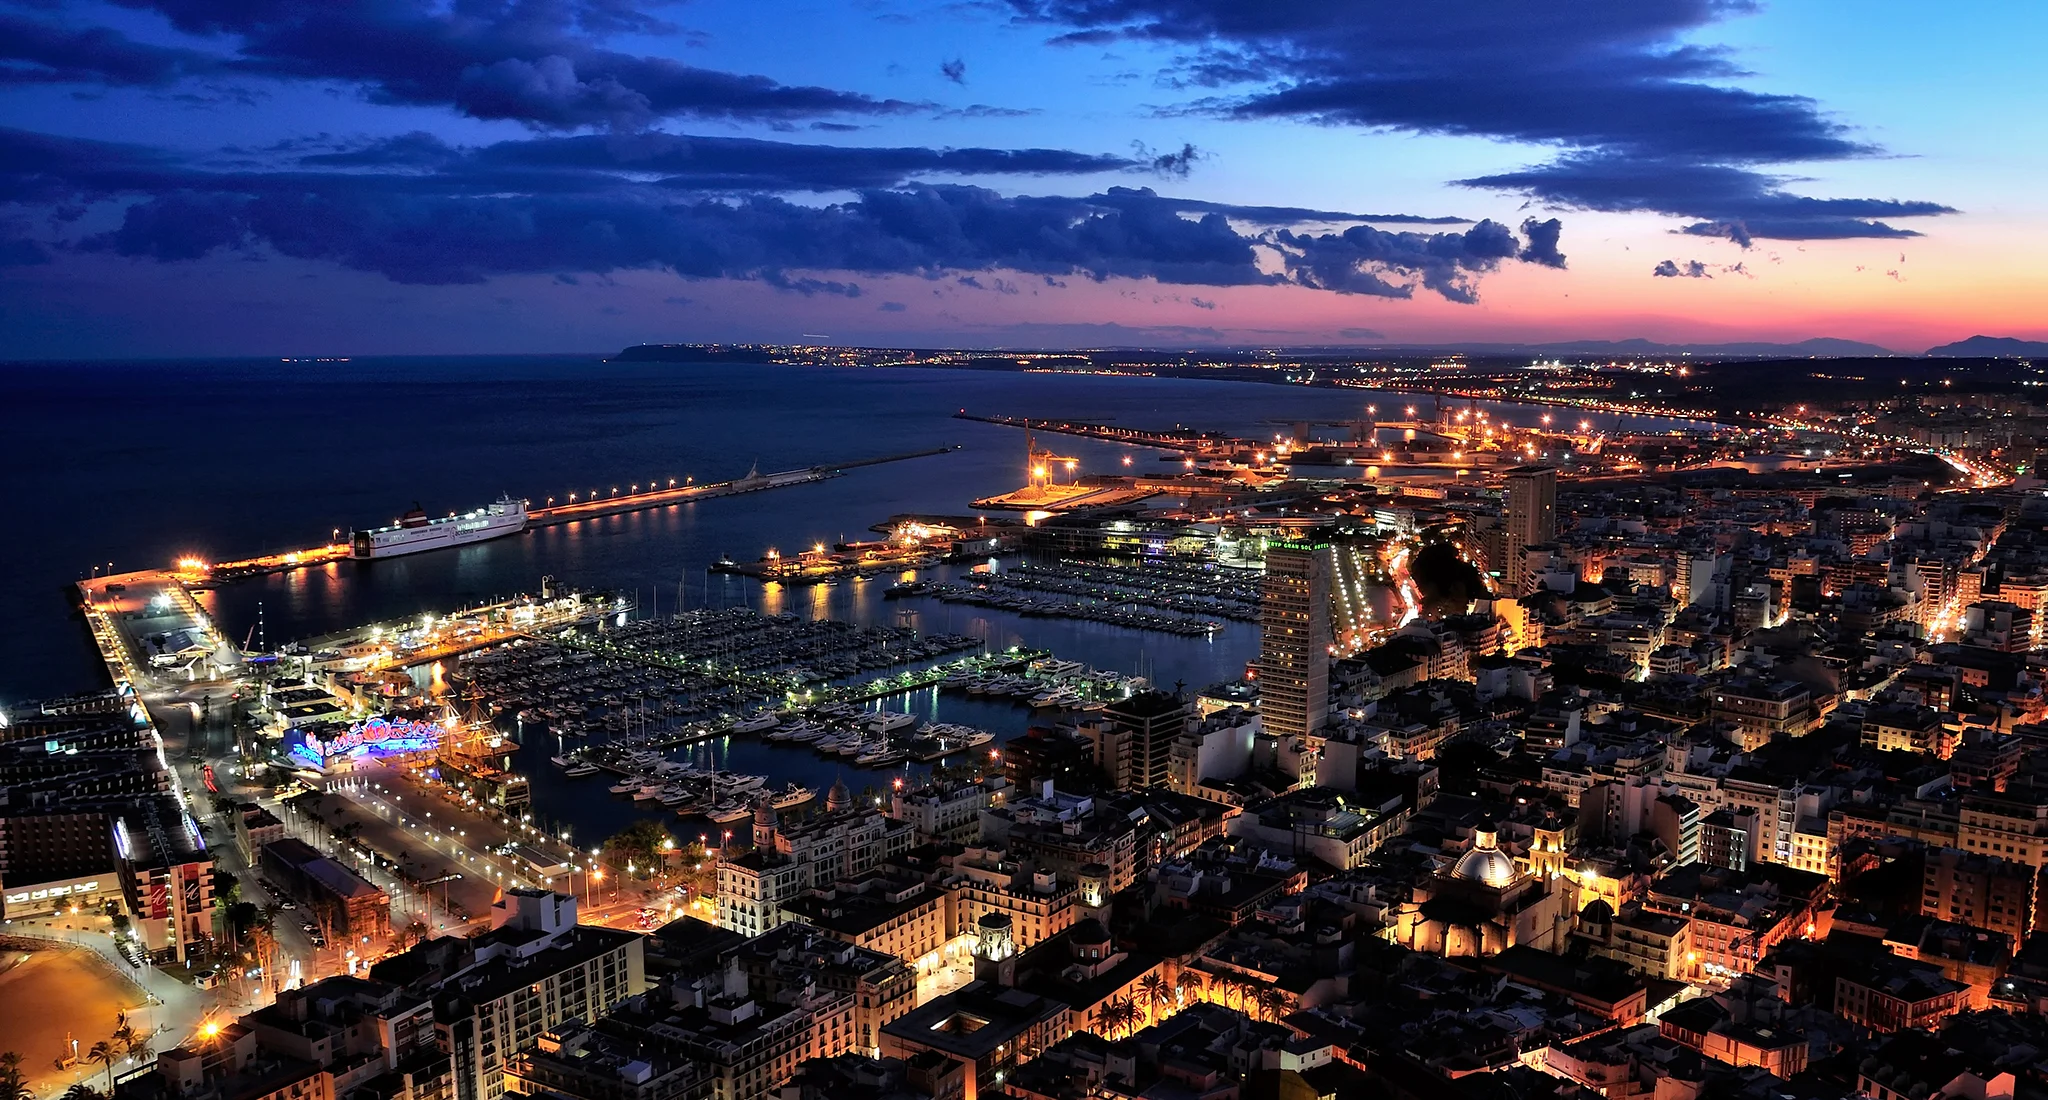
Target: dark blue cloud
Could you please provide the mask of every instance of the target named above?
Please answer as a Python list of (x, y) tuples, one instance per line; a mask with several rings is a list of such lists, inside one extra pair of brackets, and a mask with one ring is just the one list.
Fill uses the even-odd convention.
[[(251, 77), (332, 82), (360, 87), (377, 103), (449, 107), (475, 118), (516, 120), (539, 128), (636, 127), (673, 117), (778, 121), (846, 114), (875, 115), (916, 109), (920, 105), (820, 87), (786, 85), (765, 77), (703, 69), (667, 58), (619, 52), (604, 45), (612, 35), (660, 33), (674, 29), (616, 0), (477, 0), (446, 5), (423, 0), (324, 0), (314, 3), (275, 3), (258, 0), (116, 0), (125, 6), (160, 13), (178, 30), (220, 43), (206, 64), (215, 71)], [(132, 83), (117, 77), (124, 68), (156, 73), (152, 80), (168, 80), (185, 61), (140, 53), (134, 43), (109, 39), (96, 43), (46, 42), (23, 68), (79, 80)]]
[(84, 83), (114, 86), (161, 86), (188, 76), (210, 73), (218, 69), (218, 60), (200, 52), (139, 42), (109, 27), (77, 27), (0, 12), (0, 84), (55, 83)]
[(1681, 264), (1673, 260), (1668, 259), (1659, 262), (1652, 270), (1652, 275), (1658, 277), (1683, 278), (1712, 278), (1708, 264), (1698, 260), (1687, 261)]
[(1519, 255), (1521, 260), (1561, 269), (1566, 266), (1566, 259), (1558, 247), (1563, 225), (1559, 219), (1553, 218), (1541, 221), (1531, 218), (1522, 223), (1521, 229), (1528, 242)]
[(1878, 219), (1951, 214), (1955, 209), (1939, 203), (1882, 199), (1823, 199), (1799, 195), (1783, 189), (1789, 180), (1747, 169), (1680, 162), (1635, 160), (1613, 155), (1571, 156), (1545, 166), (1459, 181), (1462, 185), (1518, 192), (1549, 203), (1603, 211), (1647, 211), (1706, 219), (1681, 229), (1688, 234), (1729, 238), (1747, 247), (1754, 238), (1803, 239), (1918, 236), (1916, 231), (1895, 227)]
[(1418, 284), (1452, 301), (1469, 303), (1477, 300), (1476, 275), (1495, 270), (1502, 261), (1519, 257), (1525, 248), (1507, 226), (1488, 220), (1463, 233), (1390, 232), (1361, 224), (1333, 234), (1310, 235), (1281, 230), (1274, 239), (1290, 249), (1285, 259), (1290, 273), (1302, 285), (1341, 292), (1403, 298), (1411, 297)]
[(381, 139), (347, 149), (309, 154), (296, 158), (300, 165), (324, 168), (400, 168), (489, 177), (531, 171), (558, 173), (622, 173), (677, 189), (751, 191), (832, 191), (891, 186), (930, 175), (1076, 175), (1149, 170), (1149, 162), (1138, 158), (1050, 149), (1019, 149), (831, 146), (730, 137), (705, 137), (645, 131), (639, 133), (546, 138), (504, 142), (472, 149), (456, 148), (425, 132)]
[[(1473, 220), (1461, 217), (1343, 212), (1294, 207), (1230, 204), (1186, 198), (1164, 199), (1176, 210), (1189, 213), (1219, 213), (1231, 218), (1267, 225), (1294, 225), (1306, 222), (1370, 222), (1387, 224), (1451, 225), (1468, 224)], [(1098, 200), (1111, 206), (1127, 202), (1148, 205), (1160, 200), (1151, 188), (1110, 187)]]
[(1149, 160), (1152, 170), (1162, 177), (1184, 179), (1190, 175), (1194, 163), (1203, 157), (1203, 153), (1190, 143), (1184, 144), (1179, 150), (1160, 153), (1154, 153), (1141, 142), (1135, 143), (1134, 148), (1139, 156)]
[(1236, 229), (1226, 207), (1164, 197), (1142, 188), (1086, 197), (1006, 196), (984, 188), (919, 183), (859, 189), (853, 201), (807, 206), (764, 192), (681, 198), (658, 172), (651, 178), (585, 169), (604, 144), (547, 143), (538, 157), (455, 154), (452, 165), (431, 142), (403, 141), (337, 169), (312, 170), (299, 160), (286, 170), (207, 171), (153, 149), (0, 130), (0, 198), (51, 205), (106, 201), (126, 204), (118, 228), (69, 242), (71, 246), (172, 263), (224, 251), (271, 252), (371, 271), (403, 283), (474, 283), (501, 275), (667, 269), (686, 278), (750, 278), (801, 294), (861, 295), (859, 283), (806, 273), (938, 277), (951, 273), (1005, 295), (1022, 291), (997, 273), (1021, 271), (1056, 285), (1062, 277), (1149, 279), (1189, 286), (1293, 285), (1340, 292), (1408, 297), (1420, 286), (1456, 301), (1473, 301), (1478, 276), (1514, 259), (1543, 263), (1557, 246), (1554, 231), (1537, 222), (1526, 243), (1506, 226), (1485, 221), (1463, 232), (1390, 232), (1362, 225), (1334, 233)]
[[(1211, 95), (1182, 108), (1247, 119), (1290, 118), (1373, 129), (1480, 137), (1560, 148), (1559, 161), (1520, 173), (1462, 182), (1530, 193), (1561, 206), (1654, 211), (1730, 226), (1727, 236), (1894, 236), (1902, 232), (1867, 215), (1831, 214), (1787, 204), (1772, 216), (1736, 217), (1721, 208), (1730, 191), (1782, 192), (1782, 180), (1756, 171), (1756, 165), (1862, 157), (1878, 151), (1806, 97), (1758, 92), (1730, 82), (1743, 74), (1725, 51), (1692, 43), (1717, 20), (1754, 9), (1753, 0), (1582, 0), (1572, 3), (1533, 3), (1528, 0), (1461, 0), (1449, 4), (1245, 2), (1237, 0), (1009, 0), (1020, 15), (1061, 29), (1054, 41), (1099, 43), (1124, 37), (1178, 48), (1170, 80), (1183, 87), (1211, 89)], [(1888, 217), (1948, 213), (1939, 203), (1902, 203)]]
[(0, 267), (41, 265), (51, 262), (52, 257), (48, 249), (40, 243), (31, 239), (0, 236)]

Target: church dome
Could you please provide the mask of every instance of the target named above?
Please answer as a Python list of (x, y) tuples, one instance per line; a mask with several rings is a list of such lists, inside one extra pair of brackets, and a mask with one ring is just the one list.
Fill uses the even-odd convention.
[(1479, 882), (1490, 887), (1503, 888), (1513, 883), (1517, 875), (1513, 859), (1497, 847), (1494, 823), (1487, 821), (1475, 828), (1473, 846), (1457, 860), (1450, 873), (1453, 878)]
[(848, 808), (851, 804), (851, 794), (842, 776), (836, 778), (835, 782), (828, 792), (826, 806), (827, 812), (836, 812)]
[(768, 799), (763, 799), (757, 804), (754, 814), (753, 821), (756, 826), (772, 829), (779, 825), (778, 814)]

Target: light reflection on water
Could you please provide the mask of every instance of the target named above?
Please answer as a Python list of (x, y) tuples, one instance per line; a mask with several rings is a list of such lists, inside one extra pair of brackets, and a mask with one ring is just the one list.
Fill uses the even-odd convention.
[[(65, 455), (65, 463), (0, 464), (0, 487), (19, 514), (40, 517), (33, 536), (12, 540), (0, 600), (14, 614), (0, 638), (0, 702), (99, 688), (106, 678), (65, 592), (70, 580), (111, 559), (121, 570), (160, 565), (190, 553), (216, 562), (327, 542), (335, 529), (383, 523), (418, 500), (432, 513), (472, 506), (510, 492), (538, 499), (655, 477), (690, 476), (705, 481), (957, 444), (952, 454), (858, 469), (824, 482), (563, 525), (455, 550), (371, 563), (342, 562), (231, 586), (201, 597), (229, 637), (240, 641), (262, 616), (270, 644), (535, 591), (542, 582), (636, 593), (644, 606), (747, 606), (970, 634), (995, 647), (1034, 645), (1095, 666), (1196, 686), (1238, 674), (1256, 647), (1256, 629), (1235, 623), (1213, 639), (1189, 639), (922, 600), (883, 601), (884, 579), (786, 591), (704, 571), (721, 554), (748, 561), (767, 548), (860, 537), (894, 513), (966, 514), (971, 500), (1021, 484), (1024, 435), (1013, 428), (954, 419), (955, 410), (1047, 417), (1108, 418), (1137, 429), (1191, 425), (1264, 438), (1276, 422), (1344, 420), (1397, 401), (1372, 391), (1189, 380), (941, 370), (606, 363), (590, 355), (362, 361), (281, 368), (273, 362), (0, 365), (0, 408), (8, 408), (16, 453)], [(542, 736), (520, 752), (547, 812), (588, 819), (592, 829), (638, 815), (590, 781), (565, 781), (544, 759), (559, 749)], [(809, 753), (743, 738), (709, 750), (735, 766), (813, 785), (829, 784), (840, 766)], [(1011, 735), (1029, 723), (1026, 712), (977, 700), (919, 695), (910, 701), (922, 713)], [(1087, 472), (1159, 469), (1179, 456), (1064, 436), (1058, 446)], [(190, 452), (177, 441), (185, 425), (214, 425), (216, 446)], [(1409, 398), (1428, 417), (1431, 399)]]

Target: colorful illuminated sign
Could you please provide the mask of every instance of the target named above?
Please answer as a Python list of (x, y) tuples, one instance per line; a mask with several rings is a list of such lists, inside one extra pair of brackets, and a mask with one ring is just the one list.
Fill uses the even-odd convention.
[(303, 733), (301, 743), (291, 750), (293, 755), (317, 766), (323, 766), (329, 761), (341, 757), (381, 756), (429, 751), (438, 747), (444, 727), (436, 723), (397, 718), (380, 717), (352, 724), (346, 732), (324, 739), (312, 733)]

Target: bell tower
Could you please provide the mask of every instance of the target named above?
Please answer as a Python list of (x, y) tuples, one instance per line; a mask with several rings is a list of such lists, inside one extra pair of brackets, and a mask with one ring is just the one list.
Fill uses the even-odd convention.
[(1106, 929), (1109, 925), (1109, 867), (1099, 863), (1088, 863), (1079, 869), (1078, 880), (1080, 909), (1076, 919), (1094, 919), (1100, 922)]
[(973, 947), (975, 979), (1007, 987), (1015, 986), (1016, 950), (1012, 918), (1005, 913), (991, 912), (983, 915), (977, 921), (975, 943)]

